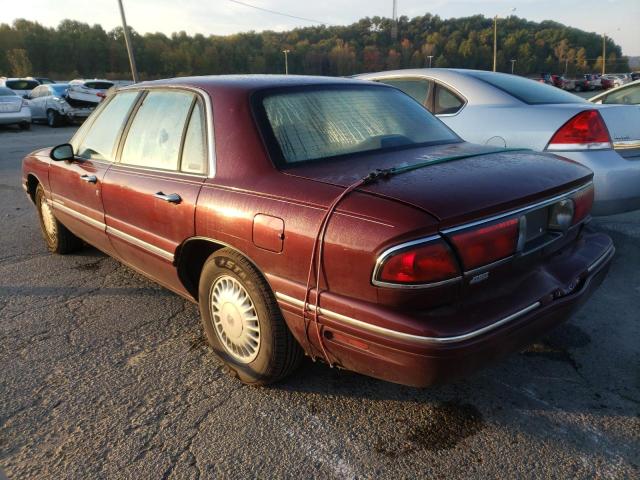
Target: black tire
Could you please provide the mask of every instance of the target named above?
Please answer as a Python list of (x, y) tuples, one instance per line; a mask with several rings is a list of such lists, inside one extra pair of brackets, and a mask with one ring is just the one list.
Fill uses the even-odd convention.
[[(228, 248), (223, 248), (209, 257), (205, 263), (200, 277), (199, 290), (199, 302), (201, 318), (208, 341), (214, 351), (242, 382), (252, 385), (266, 385), (282, 379), (294, 371), (302, 359), (303, 352), (286, 325), (271, 289), (264, 278), (252, 263), (236, 252)], [(248, 363), (238, 361), (227, 349), (216, 330), (213, 319), (211, 298), (214, 286), (223, 277), (237, 280), (249, 296), (254, 306), (259, 326), (259, 344), (256, 357)]]
[(51, 253), (65, 254), (71, 253), (80, 249), (83, 247), (83, 242), (71, 232), (53, 216), (49, 220), (50, 227), (46, 228), (43, 216), (48, 214), (43, 212), (43, 201), (46, 206), (46, 198), (42, 186), (38, 184), (35, 194), (35, 202), (38, 213), (42, 234), (48, 249)]
[(582, 86), (578, 85), (576, 85), (575, 90), (577, 92), (581, 92), (582, 90)]
[(56, 128), (61, 125), (62, 121), (62, 117), (55, 111), (51, 109), (50, 109), (46, 111), (47, 119), (47, 125), (52, 128)]
[(31, 126), (31, 124), (27, 122), (23, 122), (19, 124), (19, 128), (22, 130), (30, 130)]

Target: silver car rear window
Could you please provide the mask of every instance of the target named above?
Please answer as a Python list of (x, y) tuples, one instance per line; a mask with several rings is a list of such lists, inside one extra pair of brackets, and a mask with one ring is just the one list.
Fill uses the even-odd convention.
[(8, 88), (2, 87), (0, 87), (0, 96), (16, 96), (16, 93)]
[(555, 87), (539, 82), (514, 75), (493, 72), (469, 71), (464, 74), (485, 82), (495, 87), (528, 104), (558, 104), (581, 103), (587, 103), (585, 100), (575, 95)]

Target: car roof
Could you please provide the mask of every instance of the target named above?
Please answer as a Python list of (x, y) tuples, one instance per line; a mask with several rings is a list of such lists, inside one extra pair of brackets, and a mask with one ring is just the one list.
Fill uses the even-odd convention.
[(487, 72), (478, 70), (464, 69), (422, 68), (418, 69), (411, 69), (395, 70), (359, 75), (355, 78), (366, 79), (400, 77), (430, 77), (449, 87), (465, 98), (469, 103), (477, 105), (488, 104), (505, 104), (503, 105), (516, 104), (521, 105), (522, 103), (514, 97), (489, 84), (470, 75), (471, 72)]
[(316, 85), (341, 85), (368, 84), (369, 82), (348, 78), (294, 75), (219, 75), (215, 76), (205, 76), (183, 77), (142, 82), (123, 87), (119, 90), (136, 88), (170, 86), (175, 87), (179, 86), (199, 88), (204, 90), (229, 89), (248, 92), (267, 88), (271, 88)]

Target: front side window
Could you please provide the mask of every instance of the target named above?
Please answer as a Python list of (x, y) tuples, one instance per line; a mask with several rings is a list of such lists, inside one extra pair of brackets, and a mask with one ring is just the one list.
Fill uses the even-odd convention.
[(395, 89), (381, 86), (365, 86), (335, 85), (331, 86), (314, 86), (280, 89), (273, 92), (260, 92), (254, 104), (259, 116), (264, 117), (261, 122), (274, 160), (281, 166), (345, 155), (455, 142), (461, 141), (452, 131), (411, 98)]
[(389, 78), (391, 79), (381, 79), (380, 82), (397, 88), (412, 97), (421, 104), (425, 105), (430, 92), (431, 82), (425, 79)]
[[(76, 145), (75, 136), (72, 143), (78, 156), (87, 159), (109, 161), (113, 160), (114, 149), (116, 141), (134, 103), (139, 93), (136, 91), (127, 91), (115, 95), (97, 115), (98, 115), (87, 129), (86, 134)], [(78, 132), (84, 134), (84, 130)]]
[(464, 100), (451, 91), (441, 85), (437, 85), (435, 90), (434, 101), (434, 112), (436, 115), (443, 114), (453, 114), (459, 111), (464, 105)]
[(180, 91), (152, 91), (146, 95), (133, 120), (125, 141), (121, 157), (121, 162), (130, 165), (168, 170), (178, 170), (181, 143), (186, 121), (194, 100), (194, 94)]

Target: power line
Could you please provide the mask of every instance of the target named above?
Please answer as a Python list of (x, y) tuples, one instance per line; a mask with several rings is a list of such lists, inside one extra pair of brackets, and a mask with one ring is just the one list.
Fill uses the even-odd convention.
[(293, 15), (273, 10), (268, 9), (253, 5), (237, 0), (227, 0), (233, 3), (238, 4), (247, 7), (266, 12), (282, 16), (305, 21), (313, 23), (326, 24), (328, 23), (323, 21), (302, 17)]

